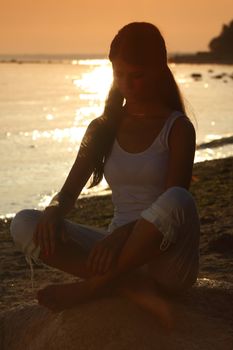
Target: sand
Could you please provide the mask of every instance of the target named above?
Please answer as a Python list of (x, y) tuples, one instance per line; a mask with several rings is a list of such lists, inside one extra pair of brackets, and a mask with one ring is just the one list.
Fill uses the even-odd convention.
[[(37, 339), (36, 349), (43, 349), (50, 338), (57, 339), (49, 349), (60, 348), (62, 337), (66, 336), (73, 339), (65, 348), (73, 349), (76, 343), (83, 344), (79, 349), (123, 349), (127, 348), (136, 349), (229, 349), (233, 349), (233, 313), (232, 309), (233, 291), (233, 197), (233, 157), (210, 161), (194, 164), (193, 179), (190, 190), (197, 202), (201, 223), (200, 260), (200, 270), (197, 282), (186, 294), (170, 301), (174, 307), (174, 318), (176, 325), (176, 332), (168, 338), (149, 327), (150, 331), (146, 330), (142, 321), (142, 317), (151, 317), (132, 302), (121, 297), (112, 297), (82, 305), (72, 310), (65, 311), (59, 316), (55, 316), (37, 304), (35, 297), (36, 290), (47, 284), (77, 280), (77, 278), (42, 264), (35, 266), (35, 290), (31, 289), (30, 270), (23, 255), (15, 249), (9, 233), (10, 220), (1, 220), (0, 227), (0, 350), (5, 344), (5, 349), (30, 349), (32, 345), (32, 340)], [(68, 217), (78, 222), (105, 228), (111, 219), (113, 209), (110, 196), (99, 196), (101, 197), (86, 198), (78, 200), (77, 207)], [(99, 321), (109, 331), (106, 342), (102, 344), (97, 331)], [(86, 318), (89, 319), (88, 328), (81, 327), (77, 336), (74, 325)], [(71, 325), (61, 335), (57, 330), (62, 323), (61, 317), (64, 321)], [(131, 330), (134, 326), (134, 332), (129, 336), (128, 331), (123, 332), (120, 337), (122, 321), (125, 329), (129, 321)], [(114, 319), (115, 312), (120, 313), (114, 321), (106, 320), (107, 308)], [(97, 327), (94, 334), (88, 341), (84, 340), (93, 327)], [(18, 336), (22, 342), (27, 340), (28, 346), (17, 345)], [(23, 327), (31, 331), (31, 337), (23, 333)], [(128, 318), (128, 308), (134, 308), (130, 311), (136, 316)], [(41, 331), (39, 335), (35, 332), (36, 327), (40, 327)], [(72, 338), (70, 334), (71, 330), (75, 332), (76, 338)], [(16, 320), (22, 319), (21, 328)], [(152, 346), (157, 338), (158, 347)], [(49, 327), (44, 324), (44, 319), (48, 320)], [(171, 339), (174, 347), (169, 347)], [(145, 321), (151, 325), (149, 318)], [(184, 328), (185, 334), (181, 335)]]

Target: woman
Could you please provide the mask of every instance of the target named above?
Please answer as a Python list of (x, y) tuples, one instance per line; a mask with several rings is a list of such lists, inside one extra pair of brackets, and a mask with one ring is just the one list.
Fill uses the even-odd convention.
[[(15, 242), (25, 254), (35, 260), (38, 258), (47, 264), (82, 278), (81, 282), (48, 286), (37, 293), (39, 303), (55, 311), (70, 307), (101, 294), (112, 288), (120, 293), (140, 289), (147, 291), (156, 286), (163, 292), (178, 293), (190, 288), (196, 282), (199, 265), (199, 219), (195, 202), (189, 191), (195, 150), (195, 130), (186, 113), (178, 87), (167, 64), (167, 54), (164, 40), (159, 30), (152, 24), (144, 22), (133, 22), (123, 27), (114, 38), (111, 44), (109, 58), (112, 64), (114, 78), (106, 103), (103, 115), (93, 120), (88, 127), (74, 164), (58, 196), (57, 202), (50, 205), (42, 212), (35, 210), (23, 210), (16, 215), (11, 226), (11, 233)], [(92, 186), (98, 185), (104, 175), (112, 191), (112, 198), (114, 206), (114, 215), (107, 231), (73, 223), (65, 219), (66, 214), (72, 209), (82, 189), (93, 173)]]

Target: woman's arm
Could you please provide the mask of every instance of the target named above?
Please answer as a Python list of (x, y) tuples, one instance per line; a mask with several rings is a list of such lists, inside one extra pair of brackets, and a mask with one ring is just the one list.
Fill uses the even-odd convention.
[(112, 265), (118, 257), (124, 245), (131, 233), (137, 221), (134, 221), (119, 227), (114, 230), (113, 232), (97, 242), (91, 250), (87, 260), (87, 268), (90, 274), (90, 275), (101, 274), (106, 272)]
[(174, 124), (173, 128), (171, 130), (168, 141), (170, 152), (169, 164), (168, 169), (166, 181), (166, 189), (173, 186), (178, 186), (186, 188), (188, 190), (190, 186), (192, 175), (193, 163), (195, 154), (196, 142), (196, 135), (195, 130), (192, 123), (186, 118), (178, 118)]
[(48, 256), (49, 255), (54, 253), (56, 240), (58, 237), (65, 241), (66, 234), (64, 228), (64, 223), (63, 218), (73, 207), (78, 196), (94, 170), (95, 164), (95, 158), (94, 154), (96, 130), (99, 124), (98, 121), (98, 117), (90, 123), (84, 136), (76, 159), (62, 188), (57, 197), (58, 199), (50, 205), (46, 207), (36, 227), (33, 238), (36, 246), (40, 246), (42, 252)]
[(94, 153), (94, 142), (95, 132), (98, 126), (98, 117), (90, 123), (82, 140), (80, 148), (78, 154), (65, 182), (60, 191), (56, 197), (47, 208), (55, 207), (61, 217), (64, 217), (74, 206), (76, 200), (93, 172), (95, 164)]

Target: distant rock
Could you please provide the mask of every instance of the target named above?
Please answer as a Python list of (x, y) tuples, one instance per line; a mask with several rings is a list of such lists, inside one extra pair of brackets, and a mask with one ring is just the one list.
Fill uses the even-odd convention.
[(200, 73), (192, 73), (191, 76), (193, 78), (196, 80), (200, 80), (202, 78), (202, 74)]
[(233, 136), (229, 136), (227, 137), (223, 137), (219, 139), (217, 139), (207, 142), (197, 145), (196, 148), (197, 150), (202, 149), (209, 148), (213, 148), (220, 147), (226, 145), (233, 144)]
[(225, 233), (224, 234), (220, 234), (212, 238), (208, 245), (209, 249), (209, 250), (218, 252), (223, 253), (230, 253), (230, 251), (233, 255), (233, 235), (232, 235)]
[(230, 25), (223, 25), (221, 34), (220, 35), (212, 39), (209, 44), (209, 47), (212, 53), (222, 56), (228, 56), (233, 58), (233, 20), (228, 24)]
[(193, 54), (177, 54), (169, 57), (169, 62), (180, 63), (192, 63), (203, 64), (207, 63), (226, 64), (233, 64), (233, 20), (227, 25), (223, 25), (222, 31), (219, 36), (215, 37), (211, 39), (208, 46), (209, 46), (210, 51), (197, 52)]
[(224, 73), (220, 74), (218, 74), (211, 77), (217, 79), (221, 79), (226, 75)]

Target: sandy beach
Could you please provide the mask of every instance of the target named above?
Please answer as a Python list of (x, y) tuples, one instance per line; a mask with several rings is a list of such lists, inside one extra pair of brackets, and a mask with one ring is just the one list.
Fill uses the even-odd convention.
[[(233, 314), (231, 309), (233, 293), (233, 220), (232, 216), (233, 208), (232, 192), (233, 166), (233, 157), (203, 162), (194, 164), (193, 179), (190, 190), (197, 202), (201, 223), (200, 262), (200, 270), (197, 282), (187, 294), (182, 297), (182, 302), (189, 305), (212, 318), (222, 322), (226, 325), (233, 327)], [(20, 307), (29, 303), (35, 306), (38, 302), (35, 298), (36, 290), (47, 284), (77, 280), (77, 278), (42, 264), (34, 265), (34, 291), (31, 287), (30, 269), (22, 253), (15, 250), (9, 231), (10, 220), (5, 219), (0, 222), (0, 309), (7, 312), (14, 307)], [(77, 201), (76, 209), (68, 217), (75, 221), (99, 227), (106, 227), (111, 218), (113, 209), (110, 196), (100, 196), (89, 198), (84, 198)]]

